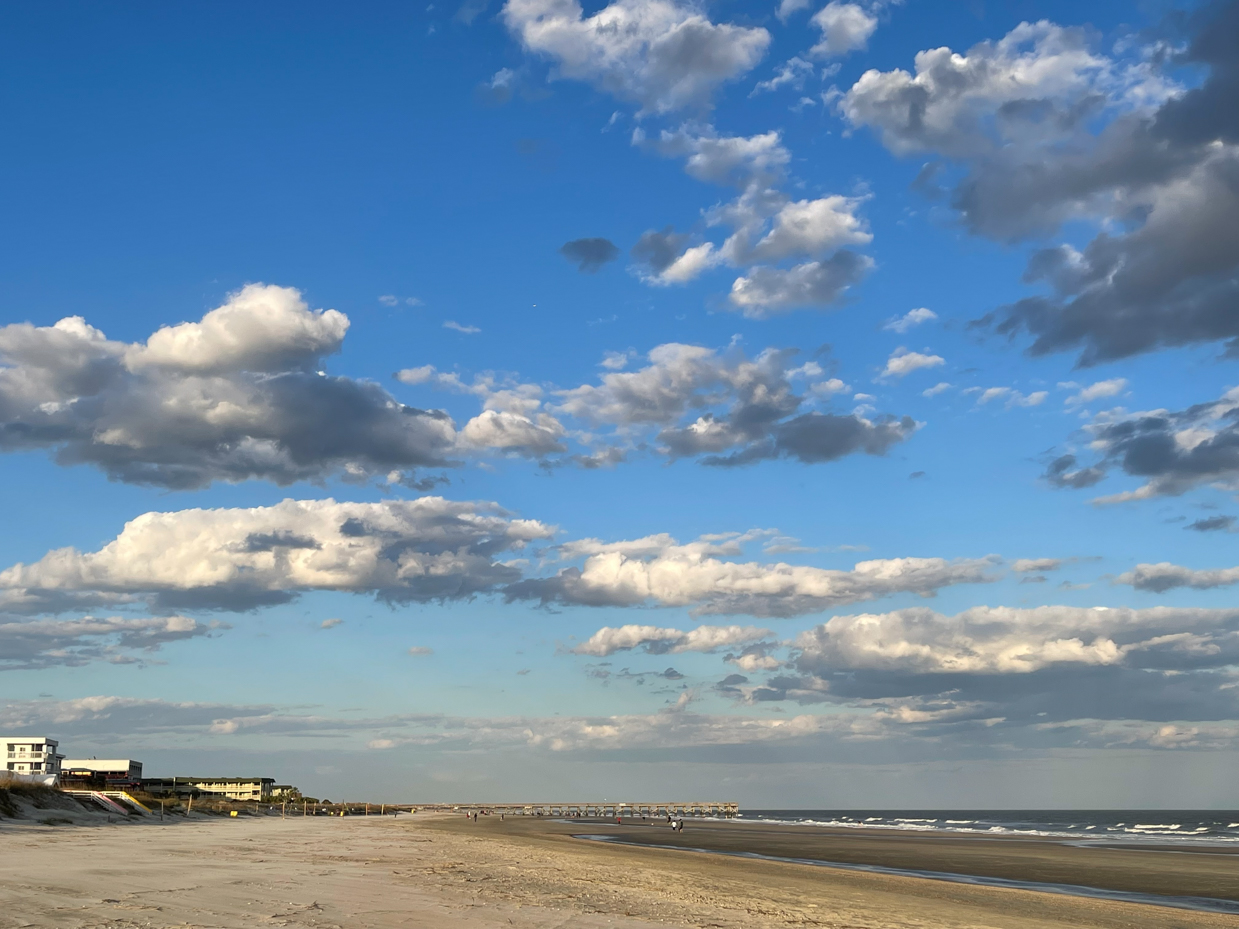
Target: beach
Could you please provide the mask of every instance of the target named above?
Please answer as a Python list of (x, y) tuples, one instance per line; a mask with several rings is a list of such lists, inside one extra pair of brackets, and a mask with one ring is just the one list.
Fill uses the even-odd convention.
[[(568, 823), (541, 819), (416, 814), (397, 817), (269, 817), (73, 826), (4, 823), (0, 831), (0, 929), (276, 927), (379, 929), (414, 927), (557, 927), (579, 929), (672, 926), (723, 928), (817, 926), (856, 929), (999, 926), (1026, 929), (1075, 926), (1115, 927), (1239, 927), (1239, 916), (1150, 905), (689, 851), (739, 842), (746, 847), (776, 841), (757, 833), (785, 827), (690, 821), (682, 834), (655, 824)], [(852, 859), (878, 857), (923, 869), (945, 862), (980, 871), (986, 857), (1026, 881), (1068, 870), (1078, 881), (1125, 883), (1150, 892), (1187, 888), (1239, 893), (1239, 856), (1166, 850), (1080, 849), (1049, 842), (1009, 841), (993, 842), (913, 835), (836, 835), (827, 830), (803, 830), (783, 840), (782, 850), (815, 848)], [(621, 836), (627, 844), (581, 840), (583, 834)], [(686, 848), (642, 847), (641, 841)]]

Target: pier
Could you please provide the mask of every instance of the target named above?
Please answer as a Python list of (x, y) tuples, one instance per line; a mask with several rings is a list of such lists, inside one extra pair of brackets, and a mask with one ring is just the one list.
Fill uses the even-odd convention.
[(679, 817), (709, 817), (730, 818), (739, 815), (739, 804), (733, 801), (641, 802), (602, 802), (572, 802), (427, 804), (413, 805), (412, 811), (474, 813), (501, 815), (552, 816), (567, 818), (604, 818), (629, 817), (654, 818), (666, 816)]

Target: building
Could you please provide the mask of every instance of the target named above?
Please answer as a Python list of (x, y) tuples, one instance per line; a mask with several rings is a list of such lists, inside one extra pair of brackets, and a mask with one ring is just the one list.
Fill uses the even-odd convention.
[(26, 736), (0, 736), (0, 745), (6, 748), (5, 770), (25, 778), (39, 778), (50, 784), (58, 783), (63, 755), (58, 754), (58, 741), (44, 737)]
[(141, 762), (130, 759), (65, 759), (60, 762), (61, 782), (66, 785), (72, 782), (89, 782), (94, 785), (100, 781), (105, 789), (127, 789), (141, 787), (143, 766)]
[(245, 801), (271, 801), (275, 782), (273, 778), (252, 777), (248, 778), (228, 777), (173, 777), (169, 778), (142, 778), (142, 787), (146, 792), (156, 796), (192, 797), (205, 795)]

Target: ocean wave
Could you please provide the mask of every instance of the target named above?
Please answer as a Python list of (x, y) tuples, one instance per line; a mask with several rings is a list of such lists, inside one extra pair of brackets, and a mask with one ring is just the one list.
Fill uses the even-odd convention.
[(1234, 845), (1239, 842), (1239, 823), (1229, 822), (1227, 817), (1217, 819), (1184, 817), (1181, 810), (1176, 816), (1179, 822), (1139, 822), (1126, 815), (1120, 822), (1116, 816), (1107, 822), (1101, 813), (1054, 821), (1051, 815), (1031, 813), (1025, 819), (1012, 810), (1001, 816), (997, 811), (989, 816), (983, 811), (974, 812), (975, 818), (940, 816), (867, 815), (860, 811), (855, 815), (831, 811), (805, 811), (801, 814), (790, 811), (754, 811), (740, 815), (741, 819), (776, 825), (793, 825), (843, 829), (872, 829), (915, 832), (952, 832), (962, 834), (1080, 840), (1089, 845), (1107, 841), (1212, 844)]

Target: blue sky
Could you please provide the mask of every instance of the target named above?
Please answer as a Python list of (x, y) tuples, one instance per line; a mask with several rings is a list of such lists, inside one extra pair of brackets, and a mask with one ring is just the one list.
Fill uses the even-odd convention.
[(268, 773), (315, 793), (434, 799), (638, 793), (733, 797), (750, 806), (1232, 806), (1239, 734), (1239, 611), (1233, 607), (1237, 294), (1235, 4), (867, 1), (757, 4), (625, 0), (605, 6), (541, 0), (465, 4), (11, 8), (0, 13), (0, 110), (8, 127), (0, 189), (0, 492), (10, 528), (0, 539), (0, 728), (58, 736), (71, 754), (131, 753), (155, 773)]

